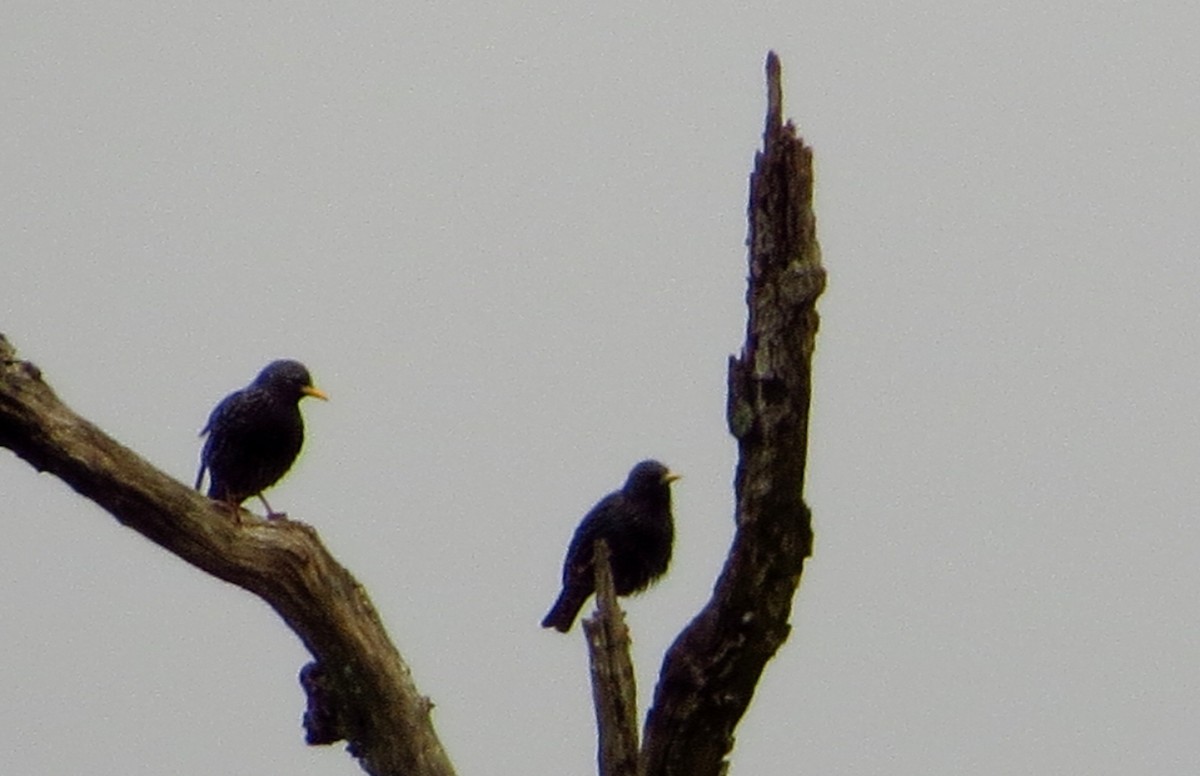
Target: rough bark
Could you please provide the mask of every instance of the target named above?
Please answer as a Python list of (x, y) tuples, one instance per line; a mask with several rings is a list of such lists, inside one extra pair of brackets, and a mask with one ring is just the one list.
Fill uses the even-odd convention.
[(598, 540), (595, 546), (594, 568), (596, 583), (597, 615), (582, 622), (588, 643), (598, 736), (598, 773), (602, 776), (637, 776), (639, 750), (637, 724), (636, 683), (630, 652), (631, 643), (623, 612), (618, 605), (612, 575), (609, 550), (604, 540)]
[(305, 717), (310, 743), (330, 743), (344, 738), (365, 771), (375, 776), (451, 776), (453, 770), (430, 722), (431, 702), (417, 692), (408, 668), (387, 635), (365, 590), (327, 551), (310, 525), (288, 520), (263, 521), (245, 514), (241, 525), (231, 519), (227, 506), (217, 504), (150, 465), (62, 404), (34, 365), (17, 359), (12, 345), (0, 334), (0, 446), (9, 448), (39, 471), (51, 473), (113, 515), (120, 522), (206, 572), (258, 595), (279, 613), (316, 659), (301, 675), (310, 699)]
[(740, 451), (735, 479), (737, 528), (734, 543), (710, 601), (678, 637), (666, 654), (645, 728), (642, 761), (644, 776), (715, 776), (725, 771), (735, 728), (748, 705), (765, 665), (790, 634), (788, 620), (804, 563), (812, 548), (811, 516), (803, 497), (811, 381), (810, 366), (819, 319), (814, 306), (825, 285), (812, 208), (812, 154), (789, 123), (783, 124), (779, 60), (772, 52), (767, 59), (768, 105), (763, 141), (750, 181), (746, 339), (741, 356), (730, 358), (728, 376), (728, 423)]

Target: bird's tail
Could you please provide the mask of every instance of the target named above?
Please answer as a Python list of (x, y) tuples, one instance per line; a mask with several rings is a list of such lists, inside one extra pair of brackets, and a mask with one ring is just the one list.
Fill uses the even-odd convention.
[(202, 483), (207, 467), (206, 465), (202, 463), (198, 471), (194, 487), (195, 490), (200, 491)]
[(552, 627), (563, 633), (569, 632), (579, 612), (590, 593), (585, 590), (580, 590), (569, 586), (565, 586), (549, 612), (542, 621), (542, 627)]

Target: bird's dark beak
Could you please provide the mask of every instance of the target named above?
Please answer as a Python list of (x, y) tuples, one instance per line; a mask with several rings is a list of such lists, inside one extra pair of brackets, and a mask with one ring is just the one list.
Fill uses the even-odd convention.
[(662, 480), (663, 484), (669, 484), (682, 478), (682, 475), (669, 471), (663, 476)]
[(326, 401), (330, 400), (327, 394), (313, 386), (306, 386), (301, 389), (302, 394)]

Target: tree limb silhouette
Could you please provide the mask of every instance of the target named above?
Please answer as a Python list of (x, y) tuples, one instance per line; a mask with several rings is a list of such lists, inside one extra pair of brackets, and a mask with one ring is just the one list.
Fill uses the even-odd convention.
[(811, 361), (819, 319), (814, 306), (825, 285), (812, 208), (812, 152), (796, 134), (792, 124), (782, 122), (782, 92), (779, 60), (772, 51), (767, 58), (768, 108), (762, 146), (750, 181), (749, 238), (748, 322), (742, 355), (730, 359), (728, 377), (728, 424), (739, 445), (739, 461), (735, 478), (737, 527), (734, 543), (710, 601), (677, 638), (666, 654), (643, 736), (642, 764), (644, 776), (718, 776), (728, 767), (725, 758), (733, 745), (733, 731), (750, 701), (766, 663), (787, 638), (793, 597), (812, 544), (811, 516), (803, 496), (811, 381)]
[(593, 566), (596, 585), (597, 615), (581, 622), (588, 644), (598, 736), (598, 773), (602, 776), (637, 776), (639, 751), (637, 725), (636, 684), (631, 656), (629, 631), (618, 603), (614, 586), (609, 548), (605, 539), (595, 541)]
[(408, 668), (390, 640), (365, 590), (327, 551), (312, 528), (298, 521), (249, 518), (238, 524), (230, 518), (227, 506), (216, 503), (160, 471), (62, 404), (34, 365), (17, 359), (12, 345), (0, 334), (0, 442), (38, 470), (54, 475), (113, 515), (120, 522), (202, 570), (256, 594), (277, 611), (317, 660), (304, 669), (302, 680), (310, 700), (306, 718), (310, 744), (345, 740), (365, 771), (375, 776), (452, 776), (453, 770), (429, 719), (430, 701), (417, 692)]

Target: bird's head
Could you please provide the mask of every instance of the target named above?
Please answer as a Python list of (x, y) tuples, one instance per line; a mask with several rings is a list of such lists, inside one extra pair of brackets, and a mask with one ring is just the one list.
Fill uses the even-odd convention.
[(669, 485), (681, 476), (671, 471), (663, 464), (655, 460), (646, 460), (637, 464), (631, 471), (623, 489), (627, 493), (652, 493), (669, 491)]
[(310, 396), (323, 400), (328, 400), (328, 396), (322, 391), (313, 386), (311, 375), (304, 365), (294, 360), (277, 360), (266, 366), (259, 374), (254, 382), (255, 386), (298, 400), (304, 396)]

